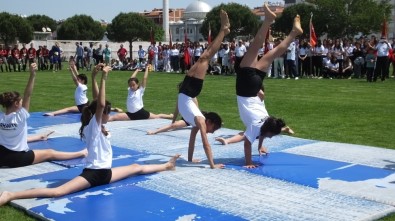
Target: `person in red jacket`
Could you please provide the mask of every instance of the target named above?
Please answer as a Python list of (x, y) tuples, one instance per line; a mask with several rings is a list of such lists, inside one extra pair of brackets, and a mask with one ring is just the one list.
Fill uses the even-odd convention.
[(31, 42), (30, 47), (27, 52), (28, 56), (27, 54), (28, 57), (29, 63), (30, 66), (33, 63), (35, 63), (36, 57), (36, 50), (33, 46), (33, 42), (32, 44)]
[(18, 70), (19, 72), (21, 71), (20, 56), (20, 49), (19, 51), (18, 46), (16, 43), (14, 47), (11, 51), (11, 55), (12, 59), (10, 60), (12, 60), (13, 70), (16, 71), (16, 66), (18, 66)]

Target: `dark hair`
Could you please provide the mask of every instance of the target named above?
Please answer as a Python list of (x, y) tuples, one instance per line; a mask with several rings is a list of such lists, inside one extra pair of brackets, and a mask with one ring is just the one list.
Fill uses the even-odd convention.
[(139, 82), (138, 78), (134, 77), (133, 78), (129, 78), (128, 80), (128, 84), (133, 81), (137, 84), (139, 84)]
[[(97, 100), (94, 100), (93, 102), (88, 105), (90, 106), (86, 106), (83, 108), (80, 120), (81, 122), (81, 126), (79, 130), (80, 138), (83, 139), (84, 137), (83, 131), (85, 126), (87, 126), (95, 113), (96, 113), (97, 105)], [(110, 102), (106, 100), (105, 105), (105, 107), (103, 111), (104, 114), (109, 114), (111, 111), (111, 104)]]
[(83, 80), (85, 85), (88, 83), (88, 79), (86, 75), (84, 74), (79, 74), (77, 77), (78, 79)]
[(19, 102), (22, 99), (19, 93), (20, 92), (12, 91), (10, 92), (5, 92), (1, 94), (0, 95), (0, 106), (1, 104), (4, 108), (8, 108), (12, 106), (15, 102)]
[(274, 134), (272, 135), (276, 135), (280, 134), (283, 127), (287, 125), (285, 123), (282, 119), (278, 119), (274, 117), (271, 116), (267, 118), (261, 128), (260, 132), (261, 136), (264, 136), (267, 132)]
[(202, 111), (203, 114), (206, 119), (207, 120), (208, 120), (212, 123), (214, 124), (214, 131), (215, 131), (221, 128), (222, 124), (222, 120), (220, 116), (217, 113), (213, 112), (206, 112)]

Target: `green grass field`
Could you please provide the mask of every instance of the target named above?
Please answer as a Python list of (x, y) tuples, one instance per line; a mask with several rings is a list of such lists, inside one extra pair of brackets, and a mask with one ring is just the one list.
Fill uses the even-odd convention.
[[(265, 79), (265, 101), (267, 110), (271, 115), (283, 118), (292, 129), (296, 132), (295, 136), (310, 139), (376, 146), (395, 150), (395, 138), (394, 134), (395, 122), (395, 79), (389, 79), (385, 82), (369, 83), (363, 80), (356, 79), (348, 80), (332, 79), (301, 79), (297, 81), (282, 79)], [(219, 112), (224, 122), (224, 127), (243, 130), (243, 125), (238, 115), (235, 92), (235, 76), (207, 76), (202, 93), (199, 97), (199, 105), (202, 110)], [(32, 98), (30, 111), (49, 111), (74, 105), (74, 85), (71, 80), (69, 72), (65, 70), (56, 73), (48, 72), (37, 72), (36, 83)], [(172, 113), (174, 109), (177, 93), (176, 85), (183, 79), (183, 75), (179, 74), (151, 73), (148, 80), (147, 89), (144, 96), (144, 105), (147, 110), (154, 113)], [(115, 106), (126, 110), (127, 80), (132, 73), (115, 71), (110, 73), (107, 89), (107, 98)], [(29, 74), (25, 73), (0, 73), (0, 92), (15, 90), (23, 93)], [(0, 220), (33, 220), (23, 213), (8, 206), (0, 207)], [(383, 220), (395, 220), (395, 215), (384, 218)], [(139, 73), (140, 79), (144, 73)], [(91, 90), (90, 81), (88, 86)]]

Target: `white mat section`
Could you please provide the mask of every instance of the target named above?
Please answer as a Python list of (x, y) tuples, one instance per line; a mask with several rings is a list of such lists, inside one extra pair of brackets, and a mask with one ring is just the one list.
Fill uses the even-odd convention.
[(150, 180), (139, 183), (138, 186), (166, 194), (178, 199), (206, 207), (211, 208), (249, 220), (298, 220), (302, 221), (309, 220), (331, 221), (336, 220), (371, 220), (395, 211), (395, 208), (391, 206), (357, 198), (342, 195), (327, 191), (301, 186), (265, 177), (255, 175), (247, 172), (231, 170), (215, 170), (178, 167), (174, 173), (169, 173), (157, 174), (150, 177)]
[(395, 150), (358, 145), (341, 143), (325, 142), (318, 142), (284, 150), (284, 152), (314, 157), (325, 159), (338, 161), (375, 167), (395, 170)]

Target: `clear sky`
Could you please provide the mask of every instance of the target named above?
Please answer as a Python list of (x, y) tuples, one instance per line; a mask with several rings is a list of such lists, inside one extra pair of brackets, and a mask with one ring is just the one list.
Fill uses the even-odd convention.
[[(80, 1), (72, 0), (0, 0), (0, 12), (8, 12), (23, 15), (42, 14), (46, 15), (56, 20), (62, 19), (66, 19), (76, 14), (84, 14), (92, 16), (96, 20), (104, 19), (109, 22), (117, 15), (121, 12), (141, 12), (145, 10), (151, 10), (155, 8), (162, 8), (163, 0), (78, 0)], [(254, 0), (203, 0), (211, 6), (214, 7), (222, 3), (236, 2), (243, 5), (246, 5), (251, 8), (263, 5), (264, 1)], [(196, 0), (169, 0), (169, 8), (186, 8), (191, 3)], [(271, 0), (271, 2), (284, 2), (281, 0)]]

